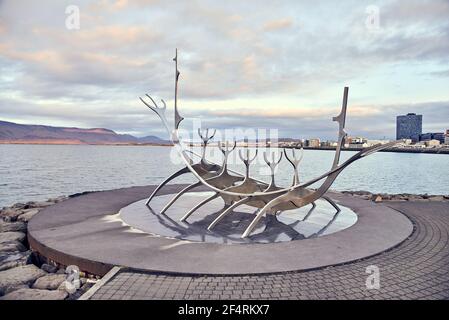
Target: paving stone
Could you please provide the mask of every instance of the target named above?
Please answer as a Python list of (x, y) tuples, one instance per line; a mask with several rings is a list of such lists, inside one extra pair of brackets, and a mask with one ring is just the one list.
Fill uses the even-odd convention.
[[(117, 286), (104, 285), (94, 294), (92, 299), (108, 299), (122, 288), (127, 288), (126, 293), (119, 299), (240, 299), (244, 298), (257, 299), (336, 299), (340, 300), (361, 299), (449, 299), (449, 202), (440, 206), (441, 210), (429, 210), (426, 203), (391, 202), (387, 205), (406, 213), (415, 225), (415, 229), (411, 236), (395, 248), (378, 255), (352, 263), (304, 272), (293, 272), (271, 275), (233, 277), (219, 276), (203, 276), (187, 277), (170, 275), (162, 276), (150, 273), (139, 273), (131, 271), (122, 271), (113, 278)], [(367, 289), (365, 283), (368, 276), (365, 269), (371, 265), (378, 265), (380, 273), (380, 289)], [(133, 283), (137, 279), (144, 279), (150, 290), (142, 293)]]

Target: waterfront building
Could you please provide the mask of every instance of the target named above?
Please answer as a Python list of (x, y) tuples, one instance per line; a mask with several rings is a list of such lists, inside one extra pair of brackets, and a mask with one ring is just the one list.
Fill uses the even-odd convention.
[(440, 146), (440, 142), (439, 140), (431, 139), (433, 140), (429, 140), (425, 141), (425, 145), (428, 147), (435, 147)]
[[(366, 144), (367, 142), (368, 146), (372, 146), (378, 144), (383, 144), (391, 142), (389, 141), (391, 140), (377, 139), (368, 139), (367, 141), (366, 139)], [(411, 144), (411, 139), (410, 142)]]
[(335, 147), (337, 146), (337, 142), (333, 141), (325, 140), (327, 141), (323, 141), (319, 144), (321, 144), (321, 147)]
[(415, 147), (415, 144), (412, 144), (412, 140), (410, 139), (404, 139), (402, 140), (404, 141), (400, 142), (393, 147), (398, 148), (411, 148)]
[(350, 137), (350, 138), (346, 140), (345, 147), (354, 148), (363, 148), (368, 146), (367, 139), (362, 137)]
[(318, 138), (314, 138), (306, 140), (306, 146), (310, 147), (314, 147), (316, 148), (320, 147), (320, 139)]
[(418, 115), (414, 113), (408, 113), (407, 115), (403, 115), (397, 116), (396, 127), (396, 140), (403, 139), (412, 139), (413, 142), (419, 141), (419, 137), (422, 132), (422, 115)]
[(364, 143), (351, 143), (347, 146), (350, 148), (357, 148), (361, 149), (369, 146), (368, 145), (366, 142), (362, 142)]
[(434, 139), (440, 141), (441, 144), (443, 144), (445, 139), (445, 134), (443, 132), (439, 132), (437, 133), (433, 133), (432, 135), (432, 139)]
[(419, 135), (419, 141), (438, 140), (442, 145), (444, 142), (445, 138), (445, 134), (442, 132), (439, 132), (435, 133), (424, 133)]
[(425, 148), (426, 146), (425, 142), (421, 141), (422, 142), (419, 142), (412, 144), (407, 147), (411, 148)]

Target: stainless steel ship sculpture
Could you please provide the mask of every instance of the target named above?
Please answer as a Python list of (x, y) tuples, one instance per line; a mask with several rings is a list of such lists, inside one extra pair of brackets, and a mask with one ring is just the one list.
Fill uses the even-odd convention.
[[(299, 182), (298, 167), (302, 157), (302, 149), (298, 158), (293, 148), (291, 157), (284, 148), (284, 155), (294, 168), (293, 184), (287, 188), (278, 187), (275, 183), (275, 170), (282, 158), (282, 152), (276, 160), (274, 153), (263, 152), (264, 159), (271, 172), (271, 178), (269, 183), (253, 178), (249, 174), (251, 164), (257, 156), (257, 148), (252, 158), (248, 148), (239, 151), (239, 156), (246, 169), (245, 174), (228, 169), (227, 163), (230, 154), (236, 147), (236, 140), (231, 145), (228, 141), (219, 143), (218, 146), (223, 155), (223, 160), (221, 164), (214, 163), (206, 159), (206, 149), (209, 141), (213, 139), (215, 131), (209, 135), (209, 129), (204, 131), (198, 130), (198, 134), (202, 140), (202, 153), (200, 154), (186, 148), (183, 142), (179, 139), (178, 130), (180, 124), (184, 118), (179, 113), (177, 104), (179, 72), (177, 64), (178, 59), (176, 50), (175, 64), (174, 128), (170, 127), (165, 114), (166, 110), (166, 102), (161, 99), (162, 107), (158, 105), (150, 95), (146, 94), (147, 100), (139, 98), (144, 104), (158, 115), (167, 131), (185, 166), (165, 179), (153, 192), (146, 201), (146, 205), (150, 206), (151, 201), (165, 185), (174, 179), (190, 172), (198, 181), (185, 187), (172, 198), (159, 213), (164, 214), (182, 195), (199, 186), (204, 186), (215, 193), (202, 201), (189, 210), (180, 220), (184, 221), (202, 206), (219, 197), (224, 201), (224, 208), (207, 228), (211, 231), (225, 216), (229, 215), (239, 206), (244, 204), (256, 208), (253, 219), (242, 235), (242, 239), (248, 237), (253, 231), (262, 217), (269, 214), (274, 215), (280, 212), (300, 208), (308, 205), (312, 206), (306, 216), (310, 215), (315, 208), (315, 201), (321, 198), (331, 204), (335, 209), (333, 221), (340, 211), (338, 205), (325, 194), (340, 173), (353, 162), (366, 156), (395, 145), (398, 141), (376, 145), (362, 149), (344, 162), (340, 164), (340, 155), (346, 134), (344, 130), (348, 97), (348, 87), (344, 88), (343, 100), (340, 114), (332, 119), (339, 124), (337, 145), (332, 165), (329, 171), (313, 179), (303, 183)], [(315, 189), (310, 188), (310, 186), (322, 180), (322, 185)]]

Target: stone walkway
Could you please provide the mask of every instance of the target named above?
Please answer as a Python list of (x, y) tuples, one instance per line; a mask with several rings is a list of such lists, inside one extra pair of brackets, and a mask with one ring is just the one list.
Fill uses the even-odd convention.
[[(257, 276), (178, 276), (122, 271), (100, 288), (90, 299), (296, 299), (449, 299), (449, 202), (392, 202), (387, 205), (405, 214), (414, 222), (415, 229), (412, 235), (397, 247), (379, 255), (356, 262), (317, 270)], [(367, 289), (366, 282), (370, 275), (367, 271), (367, 266), (377, 266), (379, 270), (380, 289)]]

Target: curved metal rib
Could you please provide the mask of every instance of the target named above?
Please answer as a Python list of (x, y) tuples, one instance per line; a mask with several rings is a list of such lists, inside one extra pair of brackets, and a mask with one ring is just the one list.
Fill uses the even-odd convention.
[(163, 187), (169, 182), (179, 176), (186, 173), (190, 172), (190, 170), (186, 167), (185, 167), (180, 170), (174, 173), (167, 178), (161, 183), (160, 183), (152, 193), (148, 199), (145, 204), (148, 206), (152, 199), (162, 187)]
[(269, 160), (267, 156), (268, 152), (264, 152), (263, 156), (266, 163), (270, 169), (270, 182), (268, 187), (265, 191), (270, 191), (278, 189), (280, 189), (276, 186), (275, 181), (275, 171), (277, 166), (280, 162), (282, 159), (283, 153), (280, 153), (278, 160), (275, 160), (275, 152), (271, 153), (271, 161)]
[(180, 220), (180, 221), (184, 222), (189, 216), (201, 207), (207, 203), (215, 199), (219, 196), (219, 193), (215, 193), (215, 194), (205, 199), (196, 205), (187, 212)]
[(299, 164), (301, 161), (303, 157), (303, 148), (300, 149), (300, 156), (298, 159), (296, 156), (295, 149), (291, 149), (292, 151), (292, 158), (289, 157), (285, 148), (284, 149), (285, 158), (290, 162), (293, 167), (294, 171), (294, 175), (292, 184), (293, 186), (297, 184), (299, 184), (299, 174), (298, 170)]
[(220, 221), (227, 215), (231, 212), (233, 211), (233, 209), (249, 201), (250, 199), (250, 197), (245, 197), (247, 198), (240, 199), (240, 200), (235, 202), (230, 206), (223, 211), (208, 227), (207, 229), (210, 230), (215, 227), (216, 224)]
[[(219, 147), (222, 152), (224, 157), (220, 172), (217, 175), (206, 180), (210, 184), (224, 188), (232, 187), (235, 182), (244, 179), (240, 176), (233, 176), (229, 174), (227, 167), (227, 163), (229, 155), (236, 147), (236, 142), (234, 141), (233, 147), (229, 147), (229, 143), (227, 140), (224, 147), (219, 143)], [(202, 201), (196, 205), (186, 214), (181, 218), (181, 221), (184, 221), (200, 207), (219, 196), (220, 194), (216, 191), (215, 195), (209, 198)], [(226, 205), (226, 199), (225, 202)]]
[[(277, 189), (275, 185), (275, 168), (280, 162), (282, 158), (282, 152), (277, 160), (274, 159), (275, 154), (271, 152), (272, 160), (270, 161), (267, 156), (267, 152), (264, 152), (264, 159), (271, 171), (271, 180), (269, 186), (263, 191), (265, 192)], [(252, 200), (252, 197), (245, 197), (235, 202), (218, 216), (208, 227), (208, 230), (210, 230), (220, 221), (227, 215), (231, 213), (235, 208)], [(257, 152), (253, 159), (254, 160), (257, 155)], [(247, 152), (247, 159), (249, 156)], [(247, 174), (248, 176), (248, 171)]]
[(161, 211), (160, 213), (162, 214), (166, 212), (165, 211), (169, 209), (174, 202), (185, 193), (192, 189), (201, 185), (201, 182), (196, 182), (196, 183), (189, 185), (183, 189), (172, 198), (164, 207)]
[(307, 220), (308, 218), (315, 209), (316, 208), (316, 204), (315, 202), (311, 202), (312, 207), (305, 216), (302, 220), (303, 221)]
[(259, 221), (262, 217), (267, 211), (272, 209), (277, 205), (283, 202), (285, 197), (285, 195), (283, 195), (273, 199), (269, 202), (261, 209), (259, 211), (256, 216), (252, 221), (245, 231), (242, 235), (241, 238), (245, 238), (249, 235), (250, 235), (253, 230), (256, 226)]
[(327, 196), (323, 196), (322, 198), (324, 199), (336, 209), (336, 212), (335, 212), (333, 217), (332, 218), (325, 226), (315, 233), (309, 236), (308, 238), (310, 238), (317, 237), (325, 232), (333, 223), (337, 218), (341, 211), (341, 210), (337, 204), (330, 198)]
[(252, 162), (256, 159), (258, 152), (257, 148), (253, 158), (250, 158), (249, 153), (249, 149), (245, 147), (246, 155), (242, 155), (242, 149), (239, 150), (239, 156), (242, 162), (244, 163), (245, 167), (245, 177), (243, 183), (238, 186), (233, 187), (235, 188), (229, 188), (226, 190), (237, 190), (240, 192), (245, 192), (250, 193), (254, 190), (251, 189), (259, 189), (253, 187), (258, 184), (257, 183), (257, 182), (251, 178), (250, 177), (249, 172), (250, 174), (250, 166)]
[(200, 162), (204, 168), (205, 167), (207, 170), (211, 170), (215, 171), (220, 169), (220, 167), (214, 164), (210, 163), (206, 160), (206, 152), (207, 146), (210, 140), (212, 140), (216, 133), (216, 132), (215, 128), (213, 133), (210, 137), (209, 134), (209, 128), (206, 129), (206, 132), (203, 136), (203, 133), (199, 127), (198, 130), (198, 134), (200, 137), (202, 141), (202, 152)]

